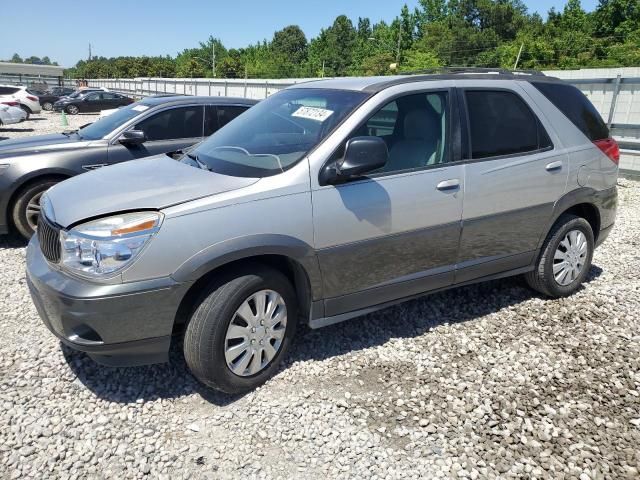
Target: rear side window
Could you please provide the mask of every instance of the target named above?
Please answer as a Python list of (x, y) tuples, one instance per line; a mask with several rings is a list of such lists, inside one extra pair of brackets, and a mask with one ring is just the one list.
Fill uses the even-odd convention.
[(477, 159), (531, 152), (546, 148), (551, 147), (550, 139), (534, 113), (518, 95), (509, 91), (467, 90), (465, 94), (469, 121), (472, 159)]
[(562, 112), (566, 117), (592, 141), (609, 138), (609, 132), (605, 123), (597, 110), (584, 94), (577, 88), (571, 85), (559, 83), (531, 82), (534, 87), (536, 88)]
[(19, 90), (18, 88), (6, 87), (0, 87), (0, 95), (9, 95), (17, 93)]

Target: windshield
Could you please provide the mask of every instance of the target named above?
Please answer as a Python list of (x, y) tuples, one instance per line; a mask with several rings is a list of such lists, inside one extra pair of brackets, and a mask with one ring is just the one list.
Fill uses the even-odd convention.
[(139, 115), (151, 107), (142, 103), (135, 103), (128, 106), (121, 108), (114, 112), (79, 130), (78, 133), (82, 139), (95, 140), (102, 138), (131, 119)]
[(294, 165), (319, 143), (350, 113), (366, 98), (367, 94), (361, 92), (342, 90), (294, 88), (282, 91), (269, 97), (248, 110), (240, 116), (220, 129), (191, 152), (184, 162), (226, 175), (248, 177), (262, 177), (277, 174)]

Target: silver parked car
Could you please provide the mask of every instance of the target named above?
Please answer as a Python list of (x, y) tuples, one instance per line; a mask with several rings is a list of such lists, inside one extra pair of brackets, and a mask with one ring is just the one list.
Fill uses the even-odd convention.
[(206, 385), (228, 392), (242, 392), (257, 386), (274, 374), (292, 341), (299, 320), (314, 328), (346, 320), (424, 293), (521, 273), (533, 288), (550, 297), (566, 296), (577, 290), (588, 274), (594, 249), (607, 237), (615, 221), (619, 151), (598, 113), (578, 89), (544, 75), (502, 72), (335, 79), (299, 84), (271, 96), (219, 130), (177, 162), (163, 155), (97, 170), (59, 183), (45, 194), (37, 233), (27, 250), (28, 281), (34, 301), (45, 324), (61, 341), (107, 365), (133, 365), (166, 361), (173, 333), (184, 331), (184, 356), (193, 374)]

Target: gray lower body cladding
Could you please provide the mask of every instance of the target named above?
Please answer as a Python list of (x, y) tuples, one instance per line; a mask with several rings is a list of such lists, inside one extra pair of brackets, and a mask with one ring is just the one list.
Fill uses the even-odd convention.
[(99, 285), (81, 280), (76, 280), (52, 268), (43, 257), (36, 236), (29, 243), (27, 254), (27, 280), (31, 295), (40, 316), (48, 329), (64, 343), (74, 349), (88, 353), (92, 358), (100, 363), (112, 366), (130, 366), (164, 362), (168, 360), (168, 352), (177, 311), (181, 301), (191, 283), (179, 283), (166, 279), (115, 285)]

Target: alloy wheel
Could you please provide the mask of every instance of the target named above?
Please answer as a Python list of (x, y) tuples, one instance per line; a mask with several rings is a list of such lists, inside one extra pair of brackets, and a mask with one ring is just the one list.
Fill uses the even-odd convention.
[(35, 231), (37, 227), (38, 218), (40, 213), (41, 207), (40, 201), (42, 196), (45, 192), (41, 191), (33, 196), (29, 201), (26, 208), (26, 219), (28, 224), (31, 229)]

